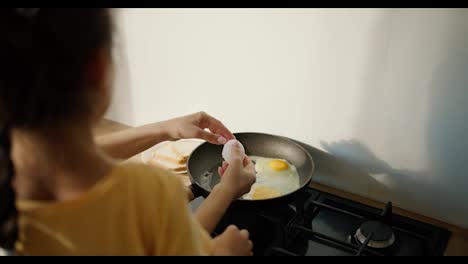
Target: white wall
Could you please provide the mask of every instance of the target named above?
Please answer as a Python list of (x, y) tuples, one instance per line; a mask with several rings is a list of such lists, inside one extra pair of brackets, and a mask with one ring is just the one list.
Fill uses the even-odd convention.
[(467, 123), (468, 109), (468, 11), (453, 9), (131, 9), (121, 11), (118, 18), (120, 29), (120, 57), (115, 100), (108, 116), (116, 120), (136, 125), (203, 110), (219, 118), (235, 132), (254, 131), (278, 134), (291, 137), (333, 154), (364, 172), (368, 177), (354, 177), (352, 173), (317, 173), (316, 181), (382, 201), (392, 200), (397, 206), (468, 228), (468, 154)]

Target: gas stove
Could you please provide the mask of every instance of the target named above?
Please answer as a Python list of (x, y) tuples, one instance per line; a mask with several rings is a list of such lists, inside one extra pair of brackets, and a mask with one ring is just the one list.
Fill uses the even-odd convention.
[(392, 213), (392, 205), (389, 201), (384, 208), (374, 208), (324, 192), (312, 188), (308, 188), (291, 203), (278, 205), (258, 211), (253, 211), (236, 209), (228, 210), (213, 234), (215, 236), (220, 233), (230, 224), (234, 224), (241, 228), (249, 229), (254, 246), (254, 255), (261, 256), (385, 256), (418, 256), (443, 255), (450, 236), (450, 231), (435, 226)]

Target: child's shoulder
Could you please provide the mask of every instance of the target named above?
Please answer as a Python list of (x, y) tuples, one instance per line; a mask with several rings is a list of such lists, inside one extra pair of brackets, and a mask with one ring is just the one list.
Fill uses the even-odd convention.
[(165, 169), (149, 165), (138, 163), (123, 163), (116, 166), (110, 180), (114, 183), (109, 190), (108, 194), (114, 197), (117, 193), (119, 197), (126, 196), (125, 200), (134, 207), (138, 211), (147, 214), (151, 214), (148, 208), (150, 207), (159, 212), (160, 217), (165, 214), (160, 213), (168, 206), (174, 205), (181, 199), (186, 197), (182, 183), (176, 175)]
[(141, 174), (143, 175), (152, 174), (165, 175), (169, 175), (169, 171), (166, 170), (160, 167), (159, 167), (138, 162), (125, 162), (120, 164), (116, 165), (118, 169), (122, 172), (129, 173), (135, 173), (139, 175)]
[(117, 165), (113, 173), (115, 177), (126, 184), (139, 186), (137, 187), (142, 188), (164, 188), (164, 189), (173, 187), (175, 185), (179, 184), (177, 177), (167, 170), (154, 166), (141, 163), (133, 162), (128, 162)]

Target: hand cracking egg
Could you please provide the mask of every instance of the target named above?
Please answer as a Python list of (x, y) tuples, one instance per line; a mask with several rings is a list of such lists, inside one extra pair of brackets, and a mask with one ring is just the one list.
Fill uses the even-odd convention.
[(234, 147), (239, 147), (241, 151), (245, 156), (245, 150), (242, 144), (238, 141), (234, 139), (230, 140), (223, 146), (222, 152), (222, 156), (224, 160), (228, 163), (230, 163), (232, 160), (234, 154), (232, 153)]

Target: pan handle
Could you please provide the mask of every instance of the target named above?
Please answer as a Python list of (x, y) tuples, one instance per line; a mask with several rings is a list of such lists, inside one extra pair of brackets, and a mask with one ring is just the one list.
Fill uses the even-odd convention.
[(195, 198), (202, 196), (202, 194), (199, 187), (197, 187), (195, 183), (191, 183), (193, 184), (190, 184), (189, 188), (193, 195), (193, 199), (197, 199)]

